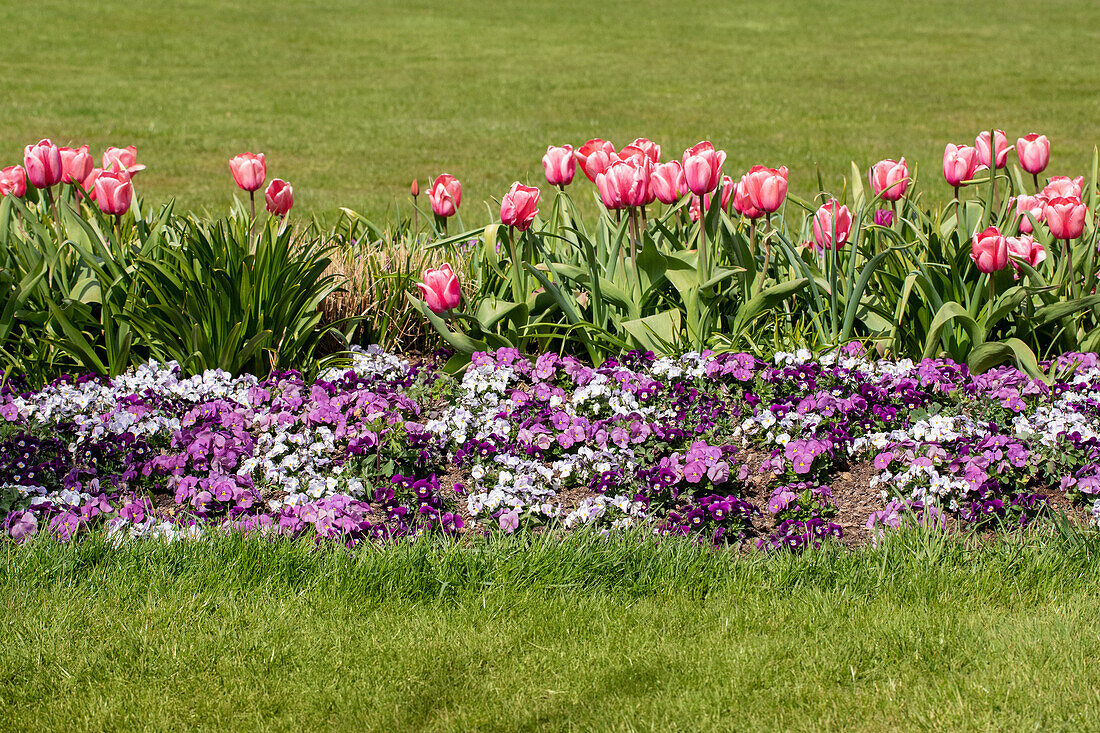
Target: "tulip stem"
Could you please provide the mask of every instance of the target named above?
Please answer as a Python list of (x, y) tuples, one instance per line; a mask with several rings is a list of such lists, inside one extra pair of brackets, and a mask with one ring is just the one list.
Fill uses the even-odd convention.
[(121, 235), (121, 215), (115, 215), (115, 225), (116, 241), (120, 247), (122, 242)]
[(954, 185), (954, 198), (956, 217), (956, 229), (960, 231), (960, 242), (962, 239), (961, 231), (962, 227), (961, 223), (960, 214), (959, 185)]
[(1040, 192), (1038, 177), (1038, 173), (1033, 173), (1033, 180), (1036, 193)]
[(700, 210), (699, 230), (700, 236), (698, 269), (700, 281), (700, 286), (709, 279), (707, 271), (707, 267), (708, 261), (707, 257), (705, 224), (706, 218), (701, 205)]
[(45, 187), (46, 194), (54, 223), (54, 226), (57, 238), (57, 244), (59, 248), (63, 240), (63, 236), (62, 232), (60, 219), (58, 213), (57, 201), (54, 195), (52, 187)]
[(1076, 290), (1075, 276), (1072, 258), (1071, 242), (1068, 238), (1064, 240), (1064, 248), (1068, 271), (1069, 291), (1072, 298), (1076, 299), (1077, 295)]
[(255, 235), (255, 225), (256, 221), (255, 206), (255, 191), (250, 191), (250, 209), (251, 213), (249, 234), (250, 246)]
[(995, 299), (995, 290), (994, 279), (992, 273), (988, 277), (988, 285), (990, 302), (989, 307), (991, 311), (993, 307), (993, 303)]

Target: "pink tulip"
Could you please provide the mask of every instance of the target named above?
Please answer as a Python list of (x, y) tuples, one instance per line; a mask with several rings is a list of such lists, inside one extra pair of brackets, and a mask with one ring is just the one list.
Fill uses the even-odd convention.
[(1065, 176), (1052, 177), (1048, 181), (1048, 185), (1042, 190), (1041, 195), (1050, 200), (1057, 198), (1074, 198), (1081, 199), (1083, 191), (1083, 176), (1072, 179)]
[(555, 186), (564, 186), (571, 183), (575, 174), (576, 160), (573, 154), (575, 149), (569, 144), (559, 147), (549, 146), (542, 159), (545, 174), (548, 184)]
[(1037, 222), (1043, 221), (1043, 213), (1046, 203), (1045, 197), (1040, 194), (1035, 196), (1021, 195), (1014, 200), (1019, 232), (1023, 234), (1031, 234), (1034, 228), (1031, 219), (1028, 214)]
[[(1046, 259), (1046, 252), (1042, 245), (1029, 235), (1023, 235), (1016, 237), (1006, 237), (1008, 255), (1026, 262), (1033, 268)], [(1015, 260), (1011, 260), (1013, 267), (1019, 270), (1019, 266)]]
[(654, 164), (648, 157), (643, 159), (636, 159), (632, 166), (634, 175), (634, 182), (630, 204), (635, 207), (648, 206), (656, 200), (656, 193), (651, 184)]
[(410, 195), (415, 198), (419, 196), (419, 184), (418, 180), (414, 178), (411, 183), (410, 188)]
[(291, 185), (282, 179), (276, 178), (271, 181), (265, 192), (265, 201), (267, 210), (272, 213), (281, 217), (285, 216), (293, 206), (293, 190)]
[(254, 154), (249, 151), (236, 156), (230, 160), (231, 171), (235, 181), (240, 188), (249, 192), (253, 192), (261, 188), (266, 177), (266, 166), (264, 154)]
[(671, 162), (655, 165), (651, 177), (650, 189), (654, 196), (664, 204), (672, 204), (679, 200), (687, 190), (686, 181), (684, 177), (682, 166), (679, 161), (671, 161)]
[(82, 183), (90, 173), (94, 165), (87, 144), (77, 149), (66, 147), (59, 148), (62, 162), (62, 182), (69, 183)]
[(1015, 149), (1022, 168), (1029, 173), (1036, 175), (1044, 171), (1049, 162), (1050, 152), (1050, 144), (1047, 136), (1036, 133), (1032, 133), (1017, 139)]
[(747, 181), (747, 175), (743, 175), (736, 187), (732, 200), (733, 208), (742, 215), (750, 219), (756, 219), (763, 215), (763, 211), (755, 207), (751, 199), (748, 194)]
[(909, 184), (909, 174), (904, 156), (899, 162), (889, 159), (880, 161), (869, 169), (869, 180), (875, 195), (880, 195), (884, 201), (897, 201), (903, 197)]
[(462, 191), (460, 182), (453, 175), (443, 173), (436, 178), (429, 189), (428, 194), (432, 210), (439, 217), (446, 218), (454, 215), (460, 205)]
[(948, 144), (945, 149), (943, 160), (943, 170), (944, 176), (949, 185), (958, 188), (966, 181), (973, 179), (979, 163), (977, 150), (972, 147), (963, 145), (959, 146)]
[(852, 224), (852, 219), (848, 206), (840, 206), (836, 199), (832, 198), (819, 208), (816, 212), (813, 219), (813, 232), (815, 242), (819, 250), (834, 249), (839, 250), (848, 240)]
[(120, 216), (126, 213), (131, 206), (133, 194), (131, 179), (129, 173), (124, 170), (114, 171), (103, 170), (94, 181), (95, 199), (101, 210), (108, 215)]
[(103, 154), (103, 168), (106, 170), (113, 170), (115, 171), (124, 170), (132, 176), (138, 172), (145, 170), (146, 166), (136, 162), (136, 147), (131, 145), (124, 148), (108, 147)]
[(82, 182), (82, 186), (86, 194), (94, 201), (96, 196), (94, 186), (95, 182), (103, 172), (103, 168), (93, 168), (86, 178)]
[(775, 212), (781, 207), (786, 196), (788, 185), (788, 170), (786, 166), (777, 169), (773, 169), (758, 165), (752, 167), (742, 180), (745, 186), (748, 197), (754, 207), (768, 214)]
[(641, 150), (654, 166), (660, 162), (661, 150), (661, 146), (646, 138), (637, 138), (627, 147)]
[(997, 227), (992, 226), (973, 237), (971, 257), (980, 272), (991, 273), (1004, 269), (1008, 262), (1008, 252), (1006, 239), (1001, 233)]
[(682, 161), (682, 165), (688, 189), (696, 195), (703, 195), (716, 189), (721, 181), (722, 167), (726, 158), (726, 151), (716, 151), (711, 143), (707, 141), (702, 141), (684, 152)]
[(25, 194), (27, 185), (25, 169), (21, 166), (15, 165), (4, 168), (0, 171), (0, 196), (13, 196), (19, 198)]
[(1043, 217), (1053, 237), (1057, 239), (1071, 240), (1081, 236), (1083, 231), (1087, 212), (1086, 206), (1078, 198), (1070, 198), (1060, 197), (1048, 201), (1044, 209)]
[(615, 161), (603, 172), (597, 176), (596, 184), (602, 201), (607, 209), (620, 209), (636, 206), (645, 205), (648, 194), (651, 165), (647, 159), (644, 164), (636, 165), (623, 161)]
[[(1009, 147), (1006, 135), (1003, 130), (994, 130), (995, 165), (997, 169), (1003, 168), (1006, 164)], [(975, 146), (980, 164), (988, 167), (990, 163), (990, 131), (982, 131), (975, 140)]]
[(880, 226), (889, 227), (894, 223), (894, 212), (888, 209), (879, 209), (875, 211), (873, 220), (875, 224)]
[(47, 188), (57, 184), (62, 180), (63, 168), (61, 156), (59, 148), (47, 138), (34, 145), (25, 146), (24, 157), (24, 164), (27, 180), (37, 188)]
[(597, 138), (588, 141), (573, 153), (586, 176), (595, 184), (597, 175), (605, 170), (617, 157), (613, 143)]
[(528, 229), (538, 212), (538, 204), (540, 196), (540, 192), (538, 188), (526, 186), (515, 181), (502, 199), (500, 214), (501, 222), (506, 225), (513, 226), (522, 231)]
[(461, 301), (461, 290), (458, 278), (448, 263), (444, 263), (437, 269), (431, 268), (424, 271), (423, 276), (423, 282), (416, 283), (429, 309), (438, 314), (458, 307)]

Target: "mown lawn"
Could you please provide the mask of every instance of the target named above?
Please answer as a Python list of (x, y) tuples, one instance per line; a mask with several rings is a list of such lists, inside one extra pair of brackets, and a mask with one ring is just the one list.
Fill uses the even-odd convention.
[(47, 541), (0, 554), (0, 715), (10, 729), (65, 730), (179, 729), (438, 730), (1080, 730), (1100, 726), (1100, 633), (1099, 544), (1093, 534), (1064, 539), (1055, 534), (981, 545), (906, 533), (878, 549), (750, 558), (639, 540), (611, 543), (575, 538), (562, 545), (540, 540), (493, 542), (463, 549), (435, 541), (388, 550), (318, 551), (304, 545), (235, 540), (167, 546), (152, 542), (115, 549), (99, 539), (63, 547)]
[(271, 174), (292, 180), (301, 209), (327, 213), (346, 205), (382, 219), (412, 178), (449, 171), (464, 181), (467, 223), (485, 219), (483, 201), (502, 194), (514, 178), (543, 181), (539, 160), (548, 142), (578, 144), (596, 134), (622, 145), (639, 135), (652, 137), (673, 155), (705, 137), (728, 149), (734, 173), (758, 162), (791, 166), (793, 192), (811, 196), (819, 168), (827, 187), (838, 190), (853, 158), (863, 163), (903, 155), (919, 164), (926, 191), (946, 199), (938, 171), (945, 141), (963, 142), (995, 124), (1014, 137), (1036, 129), (1054, 140), (1051, 173), (1088, 172), (1100, 103), (1100, 5), (1082, 0), (1042, 5), (1020, 1), (878, 3), (850, 0), (717, 3), (642, 1), (608, 4), (569, 0), (548, 2), (289, 0), (273, 4), (222, 0), (61, 2), (0, 3), (0, 24), (13, 40), (0, 46), (0, 165), (18, 162), (25, 144), (46, 135), (61, 143), (136, 144), (150, 169), (139, 178), (139, 191), (158, 201), (174, 196), (184, 207), (223, 209), (235, 191), (225, 161), (240, 149), (265, 150)]

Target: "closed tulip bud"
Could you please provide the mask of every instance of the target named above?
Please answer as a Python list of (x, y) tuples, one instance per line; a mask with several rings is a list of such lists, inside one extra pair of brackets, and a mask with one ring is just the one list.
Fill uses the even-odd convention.
[(736, 187), (732, 200), (732, 205), (735, 210), (742, 215), (750, 219), (755, 219), (763, 216), (764, 212), (755, 206), (748, 194), (747, 179), (747, 174), (743, 175)]
[(458, 307), (461, 301), (461, 290), (458, 278), (448, 263), (444, 263), (437, 269), (431, 268), (424, 271), (423, 276), (423, 282), (416, 283), (429, 309), (438, 314)]
[(1042, 190), (1041, 195), (1047, 199), (1052, 200), (1056, 198), (1074, 198), (1081, 199), (1083, 191), (1083, 177), (1071, 178), (1064, 176), (1057, 176), (1049, 179), (1046, 187)]
[(628, 208), (634, 198), (635, 174), (635, 167), (626, 162), (616, 161), (597, 176), (596, 183), (601, 200), (606, 208), (611, 210)]
[(1076, 198), (1059, 197), (1048, 201), (1044, 209), (1043, 218), (1053, 237), (1057, 239), (1072, 240), (1082, 235), (1087, 213), (1086, 205)]
[[(1035, 267), (1046, 259), (1046, 252), (1042, 245), (1029, 235), (1022, 235), (1017, 237), (1006, 237), (1006, 246), (1010, 256), (1028, 263), (1031, 267)], [(1014, 268), (1018, 270), (1020, 265), (1012, 258), (1011, 263)]]
[[(1043, 214), (1047, 200), (1040, 194), (1035, 196), (1023, 195), (1016, 197), (1014, 201), (1015, 211), (1018, 222), (1018, 229), (1020, 233), (1029, 234), (1034, 230), (1032, 219), (1038, 222), (1043, 221)], [(1012, 202), (1010, 202), (1010, 210), (1012, 207)]]
[(419, 194), (419, 185), (418, 180), (414, 178), (411, 183), (410, 188), (410, 193), (412, 197), (416, 198)]
[(1007, 266), (1008, 256), (1007, 241), (997, 227), (991, 226), (979, 234), (973, 235), (971, 257), (980, 272), (987, 274), (1001, 270)]
[(266, 177), (266, 162), (263, 154), (254, 154), (249, 151), (236, 156), (230, 160), (231, 172), (236, 183), (242, 190), (253, 192), (261, 188)]
[(506, 225), (513, 226), (522, 231), (529, 228), (538, 212), (538, 204), (540, 196), (540, 192), (538, 188), (526, 186), (515, 181), (502, 199), (500, 214), (501, 222)]
[(271, 213), (281, 217), (285, 216), (293, 206), (293, 190), (291, 185), (282, 179), (276, 178), (271, 181), (265, 192), (265, 201), (267, 210)]
[(897, 201), (903, 197), (909, 184), (909, 174), (904, 156), (900, 161), (889, 159), (880, 161), (869, 169), (869, 180), (875, 195), (880, 195), (884, 201)]
[(80, 184), (87, 178), (94, 166), (88, 146), (84, 145), (76, 149), (65, 147), (59, 148), (62, 162), (62, 182)]
[(63, 167), (59, 148), (48, 139), (43, 139), (38, 144), (25, 146), (24, 157), (24, 166), (27, 180), (37, 188), (48, 188), (61, 182), (63, 174)]
[(681, 163), (677, 161), (654, 165), (650, 183), (650, 189), (655, 198), (665, 204), (672, 204), (678, 201), (687, 190)]
[(104, 170), (94, 180), (95, 199), (101, 210), (106, 214), (120, 216), (128, 211), (132, 202), (133, 193), (130, 175), (125, 170), (115, 171), (108, 171)]
[(951, 186), (957, 188), (973, 178), (979, 164), (977, 149), (973, 147), (963, 145), (959, 146), (952, 144), (948, 144), (945, 149), (943, 160), (943, 171), (945, 179)]
[(874, 218), (874, 224), (881, 226), (888, 227), (892, 225), (894, 221), (894, 213), (888, 209), (879, 209), (875, 211)]
[(443, 218), (447, 218), (455, 214), (460, 204), (462, 192), (460, 181), (450, 174), (441, 174), (433, 182), (428, 191), (431, 208), (436, 215)]
[(1044, 171), (1049, 162), (1050, 152), (1050, 143), (1046, 136), (1035, 133), (1031, 133), (1017, 140), (1015, 149), (1022, 168), (1029, 173), (1036, 175)]
[(567, 144), (559, 147), (549, 146), (542, 159), (545, 174), (548, 184), (555, 186), (564, 186), (571, 183), (575, 174), (576, 161), (573, 147)]
[[(994, 148), (995, 168), (1000, 169), (1006, 165), (1009, 147), (1007, 137), (1003, 130), (994, 130)], [(990, 166), (990, 131), (982, 131), (975, 140), (975, 147), (978, 153), (978, 158), (981, 165)]]
[(722, 169), (726, 156), (725, 151), (716, 151), (710, 141), (702, 141), (684, 152), (682, 165), (688, 189), (693, 193), (700, 196), (716, 189), (721, 181)]
[(655, 165), (660, 162), (661, 152), (661, 146), (646, 138), (637, 138), (627, 147), (641, 150), (646, 157)]
[(788, 169), (784, 166), (778, 169), (773, 169), (758, 165), (752, 167), (743, 179), (747, 194), (754, 207), (769, 214), (778, 210), (782, 205), (787, 193), (788, 181)]
[(115, 171), (125, 170), (131, 177), (138, 172), (145, 170), (146, 166), (136, 162), (136, 147), (131, 145), (124, 148), (108, 147), (103, 154), (103, 169)]
[(25, 194), (27, 182), (25, 169), (21, 166), (16, 165), (3, 168), (0, 172), (0, 196), (13, 196), (20, 199)]
[(597, 176), (605, 170), (613, 161), (618, 160), (613, 143), (597, 138), (588, 141), (573, 153), (585, 174), (594, 184)]
[(848, 241), (852, 224), (852, 219), (848, 206), (840, 206), (838, 201), (834, 198), (828, 201), (817, 210), (813, 219), (813, 231), (815, 243), (820, 250), (835, 249), (839, 250)]

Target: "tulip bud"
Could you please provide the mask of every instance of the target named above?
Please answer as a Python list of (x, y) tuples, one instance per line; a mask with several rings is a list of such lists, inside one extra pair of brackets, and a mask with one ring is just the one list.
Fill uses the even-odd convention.
[(787, 193), (788, 183), (788, 169), (784, 166), (778, 169), (773, 169), (758, 165), (752, 167), (748, 173), (742, 179), (746, 188), (746, 192), (753, 206), (761, 211), (769, 214), (778, 210), (782, 205)]
[(59, 148), (47, 138), (34, 145), (25, 146), (24, 157), (24, 166), (27, 180), (37, 188), (48, 188), (61, 182), (63, 174), (63, 167)]
[(1007, 266), (1008, 258), (1007, 240), (996, 227), (992, 226), (973, 237), (971, 257), (980, 272), (989, 274), (1003, 269)]
[(721, 181), (722, 169), (726, 156), (725, 151), (716, 151), (713, 145), (708, 141), (702, 141), (684, 152), (682, 163), (685, 179), (689, 190), (693, 193), (700, 196), (716, 189)]
[(959, 146), (948, 144), (945, 149), (943, 160), (943, 171), (945, 179), (951, 186), (958, 188), (966, 181), (972, 180), (978, 166), (978, 154), (975, 148), (963, 145)]
[(249, 192), (253, 192), (261, 188), (266, 177), (266, 165), (264, 155), (246, 152), (236, 156), (230, 160), (231, 171), (235, 181), (240, 188)]
[(66, 147), (59, 148), (62, 162), (62, 182), (80, 184), (88, 177), (94, 165), (87, 144), (77, 149)]
[(874, 218), (874, 224), (881, 226), (888, 227), (892, 225), (894, 221), (894, 213), (888, 209), (879, 209), (875, 211)]
[(1051, 233), (1056, 239), (1071, 240), (1081, 236), (1083, 231), (1087, 212), (1086, 206), (1078, 198), (1070, 198), (1060, 197), (1048, 201), (1044, 209), (1043, 218)]
[(875, 164), (869, 171), (869, 180), (875, 195), (880, 195), (884, 201), (897, 201), (903, 197), (909, 184), (909, 173), (903, 156), (899, 162), (891, 159), (883, 160)]
[(3, 168), (0, 172), (0, 196), (13, 196), (20, 199), (25, 194), (27, 182), (25, 169), (21, 166), (16, 165)]
[(433, 212), (439, 217), (446, 218), (454, 215), (461, 202), (462, 191), (460, 181), (450, 174), (441, 174), (434, 181), (428, 191), (428, 195)]
[(639, 150), (655, 165), (660, 162), (661, 150), (661, 146), (646, 138), (637, 138), (627, 147)]
[(742, 215), (750, 219), (757, 219), (765, 213), (754, 205), (748, 194), (747, 177), (745, 173), (740, 180), (733, 195), (732, 202), (733, 208)]
[(816, 245), (820, 250), (835, 249), (839, 250), (848, 241), (852, 224), (852, 219), (848, 206), (840, 206), (836, 199), (832, 198), (823, 205), (816, 211), (813, 221), (813, 232)]
[(267, 210), (273, 214), (283, 217), (289, 212), (293, 205), (293, 190), (290, 184), (281, 179), (277, 178), (271, 181), (265, 192), (265, 201)]
[(1049, 162), (1050, 152), (1050, 143), (1046, 136), (1035, 133), (1031, 133), (1017, 140), (1015, 148), (1022, 168), (1029, 173), (1036, 175), (1044, 171)]
[[(1007, 138), (1003, 130), (994, 130), (994, 150), (995, 168), (999, 169), (1005, 167), (1009, 147)], [(975, 140), (975, 146), (980, 164), (986, 166), (990, 166), (990, 131), (982, 131)]]
[(418, 180), (414, 178), (410, 186), (410, 193), (412, 197), (416, 198), (419, 194), (419, 185)]
[(573, 153), (586, 176), (595, 184), (596, 177), (618, 158), (613, 143), (597, 138), (588, 141)]
[[(1030, 266), (1035, 267), (1046, 259), (1046, 252), (1042, 245), (1029, 235), (1023, 235), (1016, 237), (1006, 237), (1006, 242), (1008, 253), (1011, 257), (1027, 262)], [(1011, 265), (1018, 270), (1020, 265), (1012, 258)]]
[(650, 184), (650, 189), (655, 198), (665, 204), (672, 204), (679, 200), (687, 190), (681, 163), (677, 161), (672, 161), (667, 163), (655, 165), (652, 172)]
[(1047, 200), (1040, 194), (1035, 196), (1021, 195), (1015, 198), (1014, 202), (1010, 202), (1010, 210), (1014, 203), (1019, 232), (1023, 234), (1031, 234), (1034, 228), (1032, 218), (1037, 222), (1043, 221), (1043, 214)]
[(439, 269), (428, 268), (423, 274), (423, 282), (416, 283), (429, 309), (438, 314), (458, 307), (461, 301), (461, 290), (459, 280), (448, 263), (443, 263)]
[(576, 161), (573, 147), (567, 144), (559, 147), (549, 146), (542, 159), (545, 174), (548, 184), (555, 186), (564, 186), (571, 183), (575, 173)]
[(527, 186), (515, 181), (502, 199), (500, 214), (501, 222), (506, 225), (513, 226), (522, 231), (529, 228), (538, 212), (538, 205), (540, 194), (539, 188)]
[(129, 210), (132, 202), (133, 193), (130, 175), (124, 170), (117, 171), (102, 171), (94, 181), (95, 195), (95, 200), (103, 212), (110, 215), (121, 216)]

